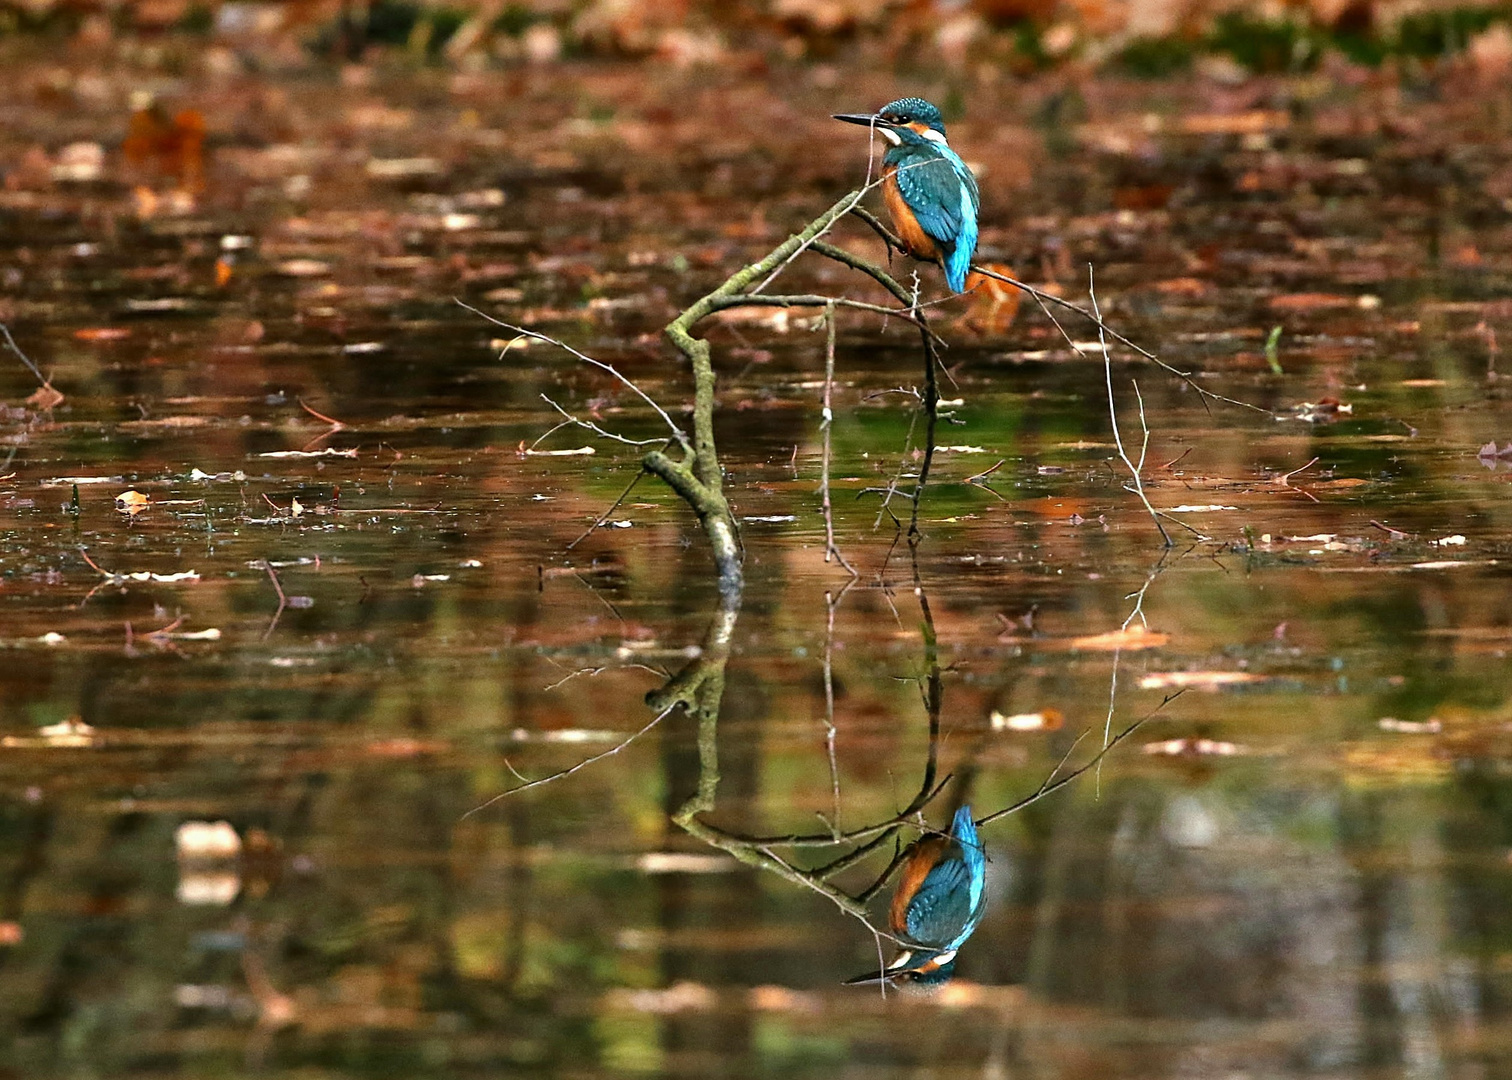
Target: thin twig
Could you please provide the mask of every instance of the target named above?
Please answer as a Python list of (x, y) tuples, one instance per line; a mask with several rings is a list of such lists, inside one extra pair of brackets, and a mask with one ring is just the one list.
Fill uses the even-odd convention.
[(1092, 304), (1092, 309), (1098, 321), (1099, 341), (1103, 354), (1110, 420), (1118, 453), (1131, 474), (1136, 493), (1155, 523), (1166, 548), (1174, 546), (1157, 513), (1150, 503), (1144, 488), (1142, 470), (1147, 454), (1149, 439), (1149, 429), (1146, 420), (1143, 399), (1136, 380), (1132, 380), (1138, 403), (1140, 424), (1143, 436), (1138, 463), (1131, 461), (1124, 445), (1117, 416), (1112, 381), (1111, 356), (1096, 294), (1093, 267), (1089, 264), (1089, 294)]
[(646, 473), (643, 467), (636, 474), (610, 507), (602, 513), (594, 523), (574, 540), (566, 546), (565, 550), (571, 550), (590, 535), (598, 528), (603, 525), (631, 493)]
[(1124, 345), (1186, 383), (1201, 396), (1205, 409), (1207, 398), (1270, 415), (1272, 411), (1253, 404), (1221, 395), (1206, 389), (1195, 382), (1191, 373), (1180, 370), (1106, 325), (1098, 315), (1076, 304), (1010, 277), (974, 264), (971, 271), (1010, 285), (1034, 297), (1043, 309), (1048, 302), (1077, 313), (1095, 324), (1102, 333)]
[(574, 765), (544, 777), (529, 781), (500, 793), (481, 804), (465, 812), (461, 817), (465, 819), (493, 805), (506, 797), (567, 777), (600, 760), (617, 754), (655, 726), (675, 708), (676, 702), (656, 715), (643, 727), (613, 747), (603, 752), (580, 761)]
[(1306, 496), (1315, 503), (1320, 503), (1319, 499), (1306, 489), (1294, 487), (1289, 483), (1291, 477), (1310, 468), (1319, 461), (1319, 457), (1314, 456), (1311, 460), (1301, 467), (1281, 475), (1274, 480), (1279, 487), (1298, 492)]
[(269, 625), (261, 637), (260, 641), (266, 641), (276, 627), (282, 614), (287, 606), (287, 598), (276, 573), (269, 560), (260, 560), (261, 566), (267, 573), (278, 597), (278, 606)]
[(0, 322), (0, 335), (3, 335), (5, 344), (23, 363), (43, 387), (50, 387), (50, 381), (42, 374), (37, 366), (19, 347), (6, 324)]
[(634, 440), (609, 431), (591, 421), (585, 421), (569, 413), (560, 405), (544, 393), (539, 396), (564, 417), (563, 421), (554, 427), (533, 444), (532, 448), (550, 434), (564, 426), (573, 425), (583, 428), (599, 436), (628, 446), (637, 447), (667, 443), (665, 436), (639, 440)]
[(466, 303), (459, 298), (453, 298), (458, 305), (478, 315), (493, 324), (509, 330), (519, 336), (541, 341), (561, 348), (577, 358), (609, 373), (643, 400), (663, 419), (680, 444), (688, 446), (687, 436), (662, 407), (635, 383), (609, 364), (589, 356), (559, 340), (538, 332), (510, 324)]
[(825, 694), (825, 714), (826, 746), (833, 798), (833, 815), (828, 823), (833, 833), (839, 837), (841, 792), (836, 752), (837, 731), (834, 718), (835, 704), (833, 669), (833, 651), (835, 616), (839, 603), (858, 578), (854, 577), (836, 595), (826, 591), (825, 597), (827, 612), (823, 660), (823, 675)]
[[(854, 579), (860, 576), (836, 545), (830, 487), (831, 431), (833, 419), (832, 400), (837, 332), (835, 309), (833, 305), (826, 309), (827, 337), (821, 425), (822, 438), (821, 487), (822, 507), (826, 536), (825, 563), (833, 557)], [(833, 614), (831, 610), (830, 619), (832, 628)]]
[(1162, 702), (1144, 716), (1132, 723), (1110, 739), (1098, 753), (1076, 769), (1052, 782), (1049, 778), (1032, 794), (1003, 809), (977, 820), (977, 827), (983, 827), (1001, 818), (1019, 811), (1061, 789), (1098, 764), (1118, 745), (1130, 736), (1168, 704), (1183, 694), (1186, 687), (1164, 697)]

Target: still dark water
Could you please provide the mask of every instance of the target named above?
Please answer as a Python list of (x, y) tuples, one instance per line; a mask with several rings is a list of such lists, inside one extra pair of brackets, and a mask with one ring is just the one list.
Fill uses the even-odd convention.
[[(1138, 377), (1150, 430), (1146, 482), (1177, 543), (1164, 552), (1112, 449), (1101, 360), (1072, 353), (1041, 315), (936, 314), (951, 374), (916, 571), (871, 489), (918, 466), (904, 451), (920, 370), (912, 333), (842, 316), (833, 437), (837, 535), (858, 579), (823, 561), (819, 409), (825, 335), (796, 318), (709, 327), (722, 377), (718, 430), (747, 550), (747, 582), (722, 671), (715, 826), (763, 835), (863, 827), (907, 805), (931, 761), (927, 676), (940, 673), (936, 826), (962, 801), (984, 816), (1034, 791), (1065, 755), (1083, 763), (1111, 731), (1158, 710), (1094, 775), (987, 828), (989, 910), (947, 989), (925, 998), (838, 985), (878, 961), (873, 936), (820, 894), (695, 841), (670, 818), (713, 775), (694, 720), (680, 711), (580, 772), (484, 806), (500, 792), (617, 747), (656, 715), (646, 696), (705, 659), (719, 608), (705, 543), (687, 512), (651, 480), (569, 551), (636, 473), (636, 452), (565, 428), (534, 447), (594, 455), (524, 454), (559, 418), (540, 396), (635, 439), (657, 435), (657, 418), (612, 379), (541, 343), (514, 349), (454, 296), (616, 363), (676, 412), (690, 391), (656, 332), (678, 309), (814, 216), (864, 174), (864, 145), (822, 118), (891, 97), (892, 80), (803, 70), (745, 82), (597, 68), (471, 76), (391, 71), (234, 78), (16, 54), (0, 143), (0, 315), (65, 400), (24, 405), (37, 383), (9, 353), (0, 367), (0, 1076), (462, 1076), (1504, 1077), (1512, 1075), (1512, 603), (1506, 463), (1483, 445), (1512, 439), (1512, 410), (1494, 373), (1512, 309), (1512, 161), (1506, 93), (1295, 84), (984, 87), (951, 138), (983, 173), (986, 255), (1079, 298), (1090, 261), (1108, 317), (1215, 391), (1267, 410), (1202, 405), (1189, 388), (1116, 350), (1113, 370), (1131, 450), (1141, 440), (1129, 380)], [(122, 158), (133, 89), (204, 111), (209, 131), (198, 189), (171, 162)], [(802, 263), (791, 291), (857, 289), (834, 268)], [(887, 861), (890, 845), (836, 883), (858, 889)], [(861, 228), (843, 226), (843, 242), (878, 256)], [(116, 508), (127, 490), (151, 500), (133, 517)], [(836, 852), (779, 851), (802, 868)]]

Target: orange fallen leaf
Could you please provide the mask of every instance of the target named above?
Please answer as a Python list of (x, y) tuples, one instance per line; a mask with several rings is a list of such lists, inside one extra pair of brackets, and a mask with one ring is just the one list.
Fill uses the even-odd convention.
[(1355, 297), (1346, 295), (1314, 292), (1310, 293), (1282, 294), (1271, 298), (1269, 305), (1274, 311), (1293, 312), (1299, 313), (1340, 308), (1354, 308), (1359, 303)]
[(82, 328), (74, 331), (73, 335), (76, 340), (94, 343), (115, 341), (125, 339), (131, 335), (131, 331), (125, 328), (111, 327), (100, 327), (96, 328)]
[(215, 287), (220, 288), (228, 284), (233, 274), (233, 268), (231, 262), (223, 256), (216, 259), (215, 268)]
[(446, 742), (439, 740), (424, 740), (407, 737), (396, 737), (372, 741), (366, 746), (366, 753), (374, 757), (403, 759), (443, 752), (450, 748)]
[(1074, 638), (1069, 643), (1070, 648), (1086, 651), (1142, 650), (1162, 647), (1169, 642), (1169, 635), (1136, 623), (1126, 628), (1105, 633)]
[(24, 937), (23, 929), (19, 923), (12, 921), (0, 921), (0, 946), (9, 946), (21, 944)]
[(46, 383), (26, 399), (26, 405), (40, 411), (46, 411), (54, 408), (65, 400), (65, 396), (54, 388), (50, 383)]
[(206, 134), (206, 123), (201, 113), (193, 109), (185, 109), (170, 117), (160, 103), (150, 102), (134, 111), (130, 118), (127, 136), (122, 144), (123, 157), (133, 166), (154, 165), (161, 171), (177, 178), (186, 190), (197, 191), (201, 184), (203, 171), (203, 146)]
[[(1018, 288), (980, 273), (973, 272), (967, 277), (966, 290), (973, 298), (966, 316), (968, 321), (982, 330), (1004, 331), (1012, 324), (1019, 309), (1023, 294)], [(985, 263), (984, 268), (1007, 277), (1015, 277), (1012, 267), (998, 263)]]
[(1155, 282), (1154, 287), (1159, 293), (1170, 296), (1186, 296), (1193, 297), (1205, 295), (1212, 289), (1212, 283), (1193, 277), (1182, 277)]
[(122, 493), (116, 497), (116, 507), (118, 511), (134, 516), (146, 510), (150, 505), (150, 497), (133, 489)]
[(1371, 482), (1365, 478), (1353, 477), (1344, 477), (1335, 479), (1310, 483), (1310, 486), (1315, 489), (1345, 489), (1366, 485)]
[(1246, 112), (1222, 114), (1193, 114), (1182, 117), (1179, 123), (1180, 130), (1187, 134), (1212, 135), (1234, 135), (1257, 134), (1288, 127), (1291, 117), (1285, 110), (1251, 110)]

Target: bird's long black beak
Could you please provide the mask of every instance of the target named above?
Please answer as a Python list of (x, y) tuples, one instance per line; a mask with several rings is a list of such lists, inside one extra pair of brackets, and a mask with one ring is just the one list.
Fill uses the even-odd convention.
[(873, 114), (833, 114), (832, 118), (845, 122), (869, 127), (875, 125), (888, 126), (880, 118)]
[(844, 980), (843, 985), (857, 985), (872, 984), (884, 982), (891, 978), (894, 972), (888, 971), (883, 971), (864, 974)]

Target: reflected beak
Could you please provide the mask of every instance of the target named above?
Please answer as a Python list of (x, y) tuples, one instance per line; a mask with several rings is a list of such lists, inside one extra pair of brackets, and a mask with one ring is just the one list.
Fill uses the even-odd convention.
[(862, 126), (891, 126), (874, 114), (833, 114), (832, 118), (837, 120)]
[(878, 972), (871, 972), (848, 979), (843, 985), (858, 985), (884, 982), (888, 981), (909, 968), (913, 955), (912, 950), (905, 950), (895, 957), (885, 970)]

